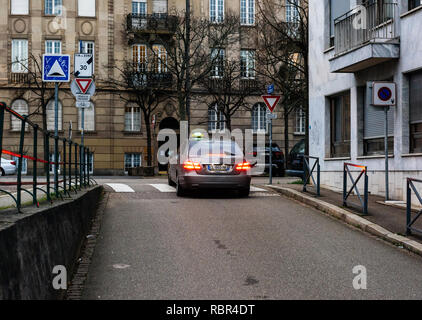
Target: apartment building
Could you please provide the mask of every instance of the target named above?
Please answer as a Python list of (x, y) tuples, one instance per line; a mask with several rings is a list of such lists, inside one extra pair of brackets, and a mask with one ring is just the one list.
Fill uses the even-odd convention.
[(422, 36), (420, 32), (422, 25), (422, 4), (420, 0), (314, 0), (309, 3), (310, 22), (310, 154), (321, 158), (322, 176), (322, 184), (335, 189), (342, 189), (343, 162), (350, 162), (368, 166), (369, 174), (369, 190), (372, 194), (385, 195), (384, 125), (385, 117), (383, 108), (372, 106), (372, 86), (374, 81), (394, 81), (397, 86), (397, 104), (388, 111), (389, 144), (390, 198), (401, 200), (406, 198), (406, 177), (422, 178), (422, 59)]
[[(39, 59), (43, 53), (60, 53), (64, 54), (89, 53), (94, 54), (94, 71), (97, 91), (92, 100), (91, 107), (85, 111), (85, 143), (94, 153), (92, 172), (99, 175), (122, 175), (131, 167), (141, 166), (146, 163), (146, 131), (141, 111), (136, 105), (122, 101), (119, 93), (105, 85), (108, 80), (120, 76), (114, 66), (125, 61), (141, 62), (151, 57), (151, 50), (156, 50), (161, 58), (155, 69), (150, 71), (152, 79), (158, 75), (162, 79), (167, 79), (170, 87), (174, 80), (163, 62), (167, 54), (163, 48), (153, 42), (155, 31), (171, 34), (170, 21), (174, 12), (185, 10), (185, 0), (0, 0), (0, 39), (0, 99), (22, 114), (31, 114), (31, 120), (40, 123), (41, 117), (33, 114), (37, 108), (36, 97), (25, 85), (28, 75), (26, 66), (16, 61), (24, 61), (32, 56)], [(225, 13), (229, 10), (240, 16), (240, 30), (253, 30), (256, 20), (256, 0), (191, 0), (194, 15), (218, 22), (224, 20)], [(67, 137), (71, 125), (74, 140), (80, 142), (81, 113), (75, 106), (75, 100), (69, 89), (69, 83), (60, 86), (59, 101), (59, 134)], [(266, 109), (259, 95), (248, 97), (249, 110), (240, 111), (232, 118), (232, 128), (251, 129), (258, 133), (268, 133), (265, 117)], [(191, 108), (191, 128), (199, 127), (209, 131), (224, 130), (225, 124), (224, 117), (216, 111), (211, 100), (207, 103), (193, 100)], [(238, 45), (233, 48), (225, 48), (222, 53), (236, 56), (244, 62), (244, 78), (254, 80), (254, 42), (246, 37), (240, 37)], [(177, 113), (177, 106), (174, 101), (165, 101), (153, 116), (153, 140), (157, 135), (159, 130), (165, 128), (177, 129), (180, 120)], [(299, 109), (290, 119), (290, 146), (304, 137), (305, 129), (304, 113)], [(19, 133), (19, 124), (11, 118), (6, 118), (4, 147), (17, 152)], [(274, 140), (282, 147), (284, 143), (282, 112), (278, 112), (278, 119), (274, 123)], [(52, 99), (47, 108), (47, 126), (50, 131), (54, 129), (54, 104)], [(133, 29), (149, 34), (148, 41), (132, 36), (129, 31)], [(28, 132), (25, 142), (25, 152), (31, 153), (32, 139)], [(24, 168), (31, 172), (31, 163), (24, 162)], [(153, 141), (153, 154), (157, 148), (157, 142)], [(154, 31), (150, 26), (152, 20), (155, 24)]]

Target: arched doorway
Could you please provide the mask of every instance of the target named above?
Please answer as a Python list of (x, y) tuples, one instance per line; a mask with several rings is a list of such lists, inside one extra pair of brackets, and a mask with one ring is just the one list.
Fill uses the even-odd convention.
[[(161, 121), (159, 125), (159, 130), (167, 129), (171, 129), (175, 131), (177, 133), (178, 143), (179, 145), (180, 133), (180, 125), (178, 120), (173, 117), (167, 117), (162, 120)], [(167, 170), (167, 165), (163, 165), (159, 164), (159, 171), (162, 172), (166, 172)], [(158, 142), (158, 148), (160, 148), (163, 144), (167, 142), (168, 140), (164, 141), (162, 141)], [(165, 155), (168, 156), (168, 154)]]

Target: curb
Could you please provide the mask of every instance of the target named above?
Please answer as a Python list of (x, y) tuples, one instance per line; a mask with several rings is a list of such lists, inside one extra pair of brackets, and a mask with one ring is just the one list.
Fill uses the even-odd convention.
[(418, 255), (422, 256), (422, 244), (403, 236), (393, 233), (382, 227), (359, 216), (337, 206), (304, 194), (298, 191), (289, 188), (269, 185), (265, 186), (283, 195), (303, 203), (312, 207), (362, 230), (363, 231), (382, 239), (396, 246), (400, 246)]

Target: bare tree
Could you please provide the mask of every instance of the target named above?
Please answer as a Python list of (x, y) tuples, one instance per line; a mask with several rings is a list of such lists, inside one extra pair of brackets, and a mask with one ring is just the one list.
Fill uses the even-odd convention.
[(302, 108), (306, 116), (305, 120), (306, 154), (309, 154), (309, 146), (308, 142), (309, 132), (309, 116), (308, 99), (309, 85), (308, 62), (308, 0), (285, 0), (281, 1), (271, 0), (260, 0), (257, 5), (259, 18), (258, 21), (259, 44), (257, 52), (257, 59), (259, 66), (257, 72), (261, 74), (274, 83), (276, 88), (282, 96), (282, 103), (284, 117), (285, 153), (287, 155), (289, 151), (289, 117), (294, 110), (299, 107)]
[[(250, 110), (247, 103), (247, 98), (253, 95), (258, 95), (262, 90), (262, 86), (255, 76), (255, 72), (254, 67), (248, 70), (244, 62), (232, 59), (223, 62), (215, 61), (211, 61), (211, 69), (214, 70), (209, 77), (203, 78), (199, 83), (204, 90), (203, 92), (199, 91), (195, 98), (203, 103), (208, 104), (212, 103), (217, 115), (216, 124), (221, 123), (217, 116), (221, 113), (224, 117), (225, 128), (232, 130), (232, 118), (239, 110)], [(218, 75), (215, 74), (217, 71)]]
[(122, 67), (117, 66), (114, 68), (118, 70), (118, 76), (114, 79), (109, 79), (105, 84), (118, 92), (120, 99), (129, 103), (133, 103), (141, 109), (146, 130), (147, 146), (147, 166), (150, 167), (153, 165), (152, 142), (152, 133), (151, 124), (152, 116), (162, 102), (169, 98), (169, 88), (171, 85), (171, 79), (161, 76), (161, 74), (150, 70), (147, 63), (140, 63), (124, 62)]

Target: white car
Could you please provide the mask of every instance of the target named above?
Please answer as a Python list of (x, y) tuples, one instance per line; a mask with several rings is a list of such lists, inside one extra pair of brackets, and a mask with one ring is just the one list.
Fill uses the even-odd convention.
[(17, 170), (17, 166), (16, 162), (12, 160), (9, 160), (2, 158), (0, 160), (0, 175), (2, 176), (7, 175), (11, 175), (16, 174)]

